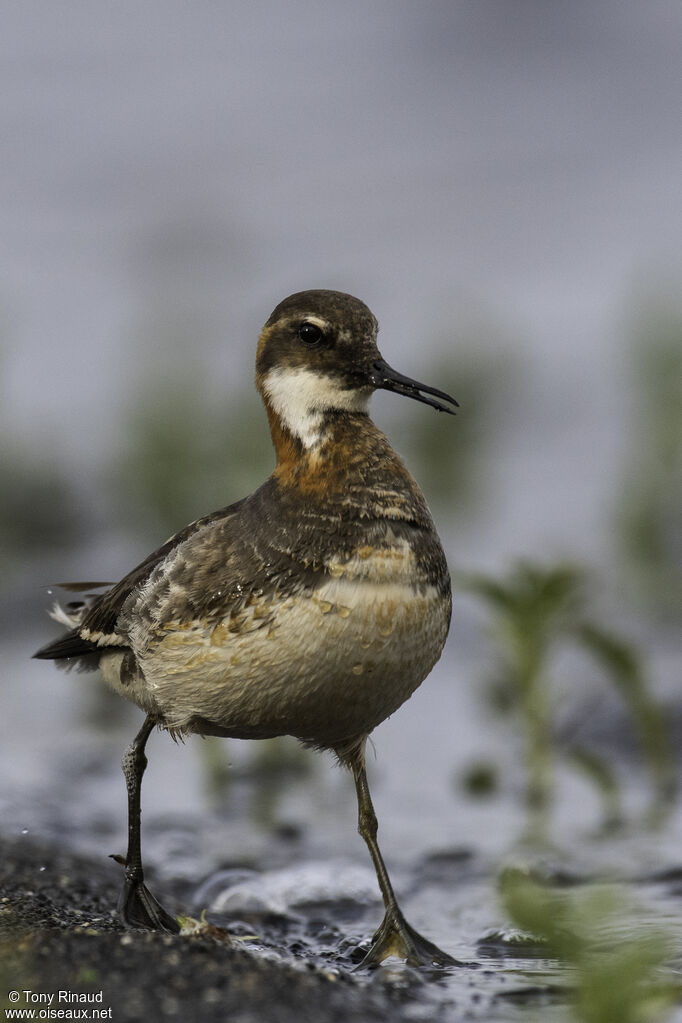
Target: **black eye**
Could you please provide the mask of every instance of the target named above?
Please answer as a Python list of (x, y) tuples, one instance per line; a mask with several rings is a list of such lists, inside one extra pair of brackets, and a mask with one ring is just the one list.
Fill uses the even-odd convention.
[(301, 341), (308, 346), (313, 347), (318, 345), (322, 339), (323, 335), (322, 329), (317, 325), (308, 321), (304, 321), (298, 329), (298, 335)]

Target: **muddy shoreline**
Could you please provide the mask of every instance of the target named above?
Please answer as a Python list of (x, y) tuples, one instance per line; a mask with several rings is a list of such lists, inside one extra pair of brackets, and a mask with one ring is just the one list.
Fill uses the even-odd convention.
[[(108, 865), (84, 859), (34, 840), (0, 839), (0, 975), (4, 1008), (33, 1006), (55, 1010), (112, 1010), (106, 1017), (122, 1023), (144, 1019), (159, 1020), (188, 1018), (209, 1021), (296, 1023), (315, 1020), (320, 1023), (453, 1019), (419, 997), (425, 981), (412, 971), (402, 969), (397, 979), (389, 968), (364, 976), (351, 974), (352, 965), (324, 970), (301, 959), (288, 962), (250, 950), (238, 939), (229, 944), (206, 935), (174, 936), (124, 929), (113, 911), (117, 897), (115, 874)], [(10, 990), (21, 995), (14, 1003), (7, 1000)], [(85, 999), (72, 996), (89, 995), (98, 999), (83, 1005)], [(39, 1004), (34, 995), (45, 996)]]

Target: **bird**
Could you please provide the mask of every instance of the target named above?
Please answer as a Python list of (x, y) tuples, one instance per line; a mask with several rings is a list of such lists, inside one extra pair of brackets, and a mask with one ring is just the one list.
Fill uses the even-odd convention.
[(144, 723), (124, 754), (122, 764), (128, 795), (128, 845), (118, 913), (127, 926), (178, 933), (180, 926), (145, 885), (141, 848), (141, 784), (147, 761), (144, 747), (155, 726), (179, 738), (193, 733), (251, 740), (291, 735), (308, 747), (331, 752), (352, 775), (357, 795), (358, 829), (368, 848), (384, 904), (384, 916), (359, 967), (374, 968), (391, 955), (412, 965), (448, 967), (458, 962), (406, 922), (377, 842), (378, 824), (369, 789), (365, 751), (369, 734), (411, 696), (439, 659), (448, 634), (452, 602), (449, 569), (434, 522), (420, 488), (369, 413), (370, 397), (383, 388), (452, 414), (458, 403), (448, 394), (397, 372), (382, 358), (377, 343), (378, 320), (362, 301), (342, 292), (319, 289), (294, 293), (278, 304), (259, 333), (254, 381), (265, 407), (276, 458), (273, 472), (255, 492), (182, 528), (115, 584), (67, 584), (69, 589), (95, 592), (50, 613), (69, 630), (32, 655), (84, 670), (98, 668), (107, 685), (145, 712)]

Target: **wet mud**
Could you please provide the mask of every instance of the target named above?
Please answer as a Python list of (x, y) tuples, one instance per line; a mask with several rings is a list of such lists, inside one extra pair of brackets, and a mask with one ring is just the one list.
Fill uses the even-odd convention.
[[(125, 929), (115, 915), (119, 868), (112, 862), (83, 858), (26, 836), (1, 841), (0, 942), (3, 995), (11, 990), (58, 996), (60, 991), (101, 998), (97, 1006), (116, 1020), (195, 1018), (215, 1020), (335, 1023), (339, 1021), (448, 1021), (483, 1020), (492, 1023), (533, 1020), (566, 1020), (573, 982), (571, 968), (550, 954), (545, 943), (511, 927), (486, 928), (486, 906), (496, 883), (474, 859), (461, 851), (437, 855), (420, 864), (419, 887), (432, 886), (463, 904), (461, 946), (472, 954), (457, 969), (413, 969), (391, 959), (374, 971), (355, 971), (378, 918), (378, 905), (364, 898), (364, 879), (345, 874), (325, 898), (312, 880), (316, 866), (303, 864), (288, 871), (224, 868), (199, 886), (149, 873), (149, 884), (174, 912), (189, 908), (197, 917), (178, 936)], [(647, 897), (651, 919), (682, 917), (680, 869), (634, 877), (629, 886)], [(572, 891), (584, 885), (585, 878), (559, 870), (545, 877), (553, 892)], [(664, 1017), (666, 1021), (682, 1020), (681, 997)], [(351, 895), (339, 893), (349, 884)]]
[[(328, 916), (343, 917), (343, 906), (320, 907), (306, 919), (273, 914), (254, 914), (230, 922), (229, 931), (210, 926), (197, 933), (174, 936), (123, 928), (113, 910), (118, 895), (113, 868), (24, 839), (1, 842), (2, 869), (0, 884), (0, 941), (3, 988), (22, 992), (20, 1006), (28, 1003), (24, 991), (38, 996), (66, 992), (100, 997), (99, 1007), (112, 1010), (110, 1018), (120, 1021), (195, 1018), (204, 1020), (275, 1021), (377, 1021), (451, 1018), (449, 1010), (424, 996), (428, 978), (403, 968), (396, 976), (379, 971), (362, 977), (351, 971), (363, 952)], [(187, 894), (177, 890), (174, 901)]]

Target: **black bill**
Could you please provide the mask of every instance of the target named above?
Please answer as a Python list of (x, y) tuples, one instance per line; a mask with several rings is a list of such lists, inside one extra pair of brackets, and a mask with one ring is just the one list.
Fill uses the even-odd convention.
[[(433, 387), (418, 382), (400, 373), (387, 364), (383, 359), (378, 359), (372, 363), (370, 374), (370, 382), (377, 389), (387, 389), (425, 403), (439, 410), (454, 414), (453, 406), (458, 407), (458, 402), (445, 392)], [(450, 406), (443, 403), (448, 402)]]

